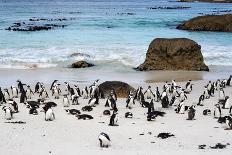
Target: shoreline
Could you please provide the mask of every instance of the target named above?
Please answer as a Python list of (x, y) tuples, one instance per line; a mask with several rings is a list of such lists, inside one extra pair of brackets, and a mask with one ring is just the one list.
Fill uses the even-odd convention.
[(132, 84), (154, 83), (161, 82), (170, 81), (174, 79), (178, 82), (188, 81), (190, 79), (194, 81), (203, 80), (213, 80), (227, 78), (232, 74), (231, 66), (210, 66), (210, 72), (192, 71), (136, 71), (132, 69), (130, 70), (123, 69), (120, 71), (115, 71), (113, 70), (95, 67), (79, 69), (65, 68), (48, 68), (26, 69), (0, 69), (0, 82), (1, 86), (6, 86), (10, 83), (14, 83), (15, 81), (19, 79), (23, 81), (27, 81), (29, 83), (34, 83), (40, 81), (47, 83), (51, 83), (55, 79), (62, 81), (67, 81), (73, 83), (80, 83), (87, 84), (91, 83), (97, 79), (100, 79), (101, 82), (108, 81), (121, 81), (126, 82)]

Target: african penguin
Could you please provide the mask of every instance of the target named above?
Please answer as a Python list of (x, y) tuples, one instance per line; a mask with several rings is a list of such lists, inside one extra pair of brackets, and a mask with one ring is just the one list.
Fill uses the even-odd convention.
[(98, 137), (100, 143), (100, 147), (104, 147), (108, 148), (110, 145), (110, 141), (111, 141), (108, 135), (107, 134), (102, 132), (101, 134), (100, 132), (100, 135)]

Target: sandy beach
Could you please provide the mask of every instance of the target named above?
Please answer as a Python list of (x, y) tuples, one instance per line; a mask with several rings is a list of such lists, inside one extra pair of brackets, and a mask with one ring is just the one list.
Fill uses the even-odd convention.
[[(218, 92), (215, 92), (215, 97), (212, 97), (204, 102), (204, 106), (197, 106), (195, 120), (187, 120), (187, 112), (184, 114), (176, 114), (175, 110), (175, 105), (166, 109), (161, 108), (161, 104), (155, 101), (155, 109), (166, 113), (164, 117), (157, 117), (155, 121), (148, 122), (146, 119), (147, 108), (143, 108), (137, 101), (132, 109), (126, 109), (126, 98), (121, 98), (117, 101), (119, 121), (119, 126), (108, 126), (110, 117), (103, 115), (103, 111), (110, 108), (104, 107), (106, 100), (100, 98), (100, 104), (93, 108), (92, 112), (83, 112), (91, 115), (95, 118), (91, 120), (78, 120), (75, 116), (67, 114), (62, 104), (62, 99), (55, 100), (49, 91), (49, 100), (55, 102), (58, 106), (53, 108), (56, 119), (50, 122), (44, 121), (44, 112), (41, 112), (37, 115), (29, 115), (29, 110), (24, 104), (20, 104), (18, 99), (14, 100), (19, 104), (19, 113), (14, 114), (14, 118), (10, 121), (23, 121), (27, 124), (7, 124), (4, 118), (4, 113), (2, 110), (0, 119), (1, 125), (0, 140), (0, 151), (6, 155), (18, 154), (21, 155), (28, 155), (32, 154), (37, 155), (52, 154), (56, 155), (71, 154), (117, 154), (121, 153), (126, 154), (196, 154), (231, 154), (231, 147), (232, 143), (231, 130), (225, 130), (225, 125), (219, 123), (213, 118), (213, 114), (206, 116), (202, 115), (203, 110), (208, 108), (213, 112), (214, 106), (218, 101)], [(44, 76), (37, 71), (36, 72), (39, 76), (34, 75), (34, 71), (19, 71), (24, 74), (13, 77), (18, 77), (24, 82), (31, 85), (34, 90), (35, 81), (45, 81), (46, 89), (49, 90), (50, 84), (50, 76), (56, 76), (56, 74), (52, 74)], [(207, 85), (208, 79), (193, 81), (193, 91), (187, 96), (186, 105), (196, 104), (200, 95), (204, 92), (203, 86)], [(99, 148), (98, 135), (102, 132), (108, 133), (112, 141), (110, 148)], [(161, 88), (165, 82), (147, 83), (145, 81), (136, 83), (132, 81), (130, 84), (136, 88), (141, 85), (145, 90), (149, 84), (154, 92), (156, 86)], [(82, 76), (75, 77), (74, 73), (72, 79), (67, 80), (71, 85), (78, 84), (82, 90), (85, 86), (89, 86), (92, 82), (91, 80), (79, 82)], [(80, 105), (73, 105), (68, 108), (75, 108), (79, 110), (84, 106), (88, 104), (88, 99), (79, 98)], [(157, 138), (157, 135), (162, 132), (169, 132), (175, 136), (164, 139)], [(217, 143), (228, 144), (226, 149), (211, 149), (210, 146), (215, 146)], [(232, 94), (232, 87), (228, 87), (224, 89), (226, 95)], [(133, 118), (125, 118), (124, 115), (128, 111), (133, 113)], [(1, 71), (1, 75), (5, 75), (5, 78), (12, 80), (12, 76), (6, 76), (7, 71)], [(198, 145), (204, 144), (207, 146), (202, 150), (198, 149)], [(228, 115), (228, 108), (222, 111), (223, 116)], [(57, 76), (58, 80), (68, 75), (60, 73), (61, 76)], [(8, 88), (12, 85), (16, 85), (16, 83), (12, 82), (3, 88)], [(22, 80), (26, 75), (30, 76), (30, 80)], [(177, 85), (184, 86), (186, 82), (178, 82)], [(32, 99), (37, 99), (39, 95), (35, 95)], [(61, 81), (62, 89), (64, 91), (64, 85)], [(4, 84), (3, 76), (1, 80)], [(93, 81), (97, 77), (92, 77)], [(104, 82), (101, 78), (99, 82)]]

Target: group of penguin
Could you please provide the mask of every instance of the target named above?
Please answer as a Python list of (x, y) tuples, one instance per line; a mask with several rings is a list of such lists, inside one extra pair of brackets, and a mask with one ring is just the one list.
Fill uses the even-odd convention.
[[(136, 102), (140, 104), (142, 108), (147, 108), (147, 121), (155, 120), (157, 116), (164, 116), (165, 112), (155, 110), (154, 106), (155, 102), (161, 103), (161, 107), (165, 109), (176, 105), (175, 112), (179, 114), (183, 114), (188, 110), (188, 116), (187, 120), (193, 120), (195, 116), (196, 106), (204, 106), (204, 101), (215, 96), (217, 90), (218, 91), (219, 97), (218, 102), (215, 106), (214, 113), (213, 111), (214, 118), (217, 118), (219, 123), (226, 123), (231, 130), (232, 128), (232, 105), (230, 104), (229, 97), (225, 95), (224, 88), (231, 86), (231, 81), (232, 75), (228, 78), (230, 79), (218, 80), (214, 82), (209, 81), (204, 90), (197, 103), (190, 106), (186, 106), (187, 95), (191, 93), (193, 89), (193, 85), (190, 79), (184, 87), (178, 86), (174, 80), (170, 83), (166, 82), (163, 86), (161, 92), (157, 86), (154, 93), (150, 85), (144, 92), (142, 87), (138, 87), (137, 91), (130, 91), (125, 103), (125, 107), (129, 109), (133, 108)], [(23, 84), (19, 79), (17, 82), (17, 87), (11, 85), (10, 89), (5, 89), (2, 91), (0, 86), (0, 105), (3, 106), (2, 109), (5, 113), (5, 119), (10, 120), (13, 118), (13, 114), (19, 112), (18, 105), (15, 100), (15, 98), (19, 98), (19, 102), (24, 104), (29, 110), (29, 114), (38, 115), (38, 108), (43, 104), (42, 110), (45, 114), (45, 121), (52, 121), (56, 118), (52, 108), (57, 106), (56, 102), (49, 101), (50, 98), (44, 84), (41, 82), (36, 83), (34, 92), (29, 85)], [(71, 105), (79, 105), (79, 98), (88, 99), (88, 105), (83, 107), (82, 106), (82, 111), (90, 111), (99, 104), (99, 100), (101, 97), (101, 93), (98, 84), (99, 80), (96, 80), (93, 84), (88, 87), (87, 86), (82, 90), (75, 84), (72, 88), (68, 82), (64, 82), (66, 91), (62, 92), (61, 85), (58, 80), (54, 80), (50, 88), (51, 93), (55, 100), (62, 97), (63, 106), (67, 108)], [(103, 115), (110, 115), (109, 126), (119, 126), (118, 122), (117, 93), (113, 88), (106, 98), (105, 107), (109, 107), (109, 109), (103, 111)], [(92, 115), (82, 114), (78, 109), (64, 109), (68, 113), (74, 115), (79, 119), (93, 119)], [(101, 147), (108, 147), (111, 141), (108, 135), (102, 132), (98, 137)], [(222, 117), (222, 109), (229, 109), (229, 114)], [(132, 112), (125, 112), (125, 118), (133, 118)], [(207, 115), (211, 114), (211, 109), (205, 109), (202, 115)], [(38, 98), (36, 101), (31, 99), (37, 94)]]

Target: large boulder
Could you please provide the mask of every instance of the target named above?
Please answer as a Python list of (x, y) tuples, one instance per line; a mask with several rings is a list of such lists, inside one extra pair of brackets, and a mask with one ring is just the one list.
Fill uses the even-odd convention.
[(124, 82), (118, 81), (106, 81), (99, 85), (100, 92), (103, 94), (103, 97), (107, 97), (113, 89), (114, 89), (117, 95), (117, 97), (122, 98), (127, 98), (129, 93), (131, 92), (129, 91), (135, 91), (135, 89), (131, 86), (128, 84)]
[(189, 20), (177, 26), (177, 29), (185, 30), (198, 31), (211, 31), (228, 32), (232, 32), (232, 14), (228, 14), (224, 15), (209, 15), (196, 17)]
[(88, 63), (84, 61), (78, 61), (74, 63), (70, 66), (73, 68), (83, 68), (90, 67), (94, 66), (94, 64)]
[(141, 71), (154, 70), (186, 70), (205, 71), (209, 71), (209, 67), (205, 65), (201, 51), (201, 46), (196, 43), (195, 41), (185, 38), (166, 39), (164, 38), (157, 38), (152, 41), (147, 52), (145, 62), (136, 68)]

